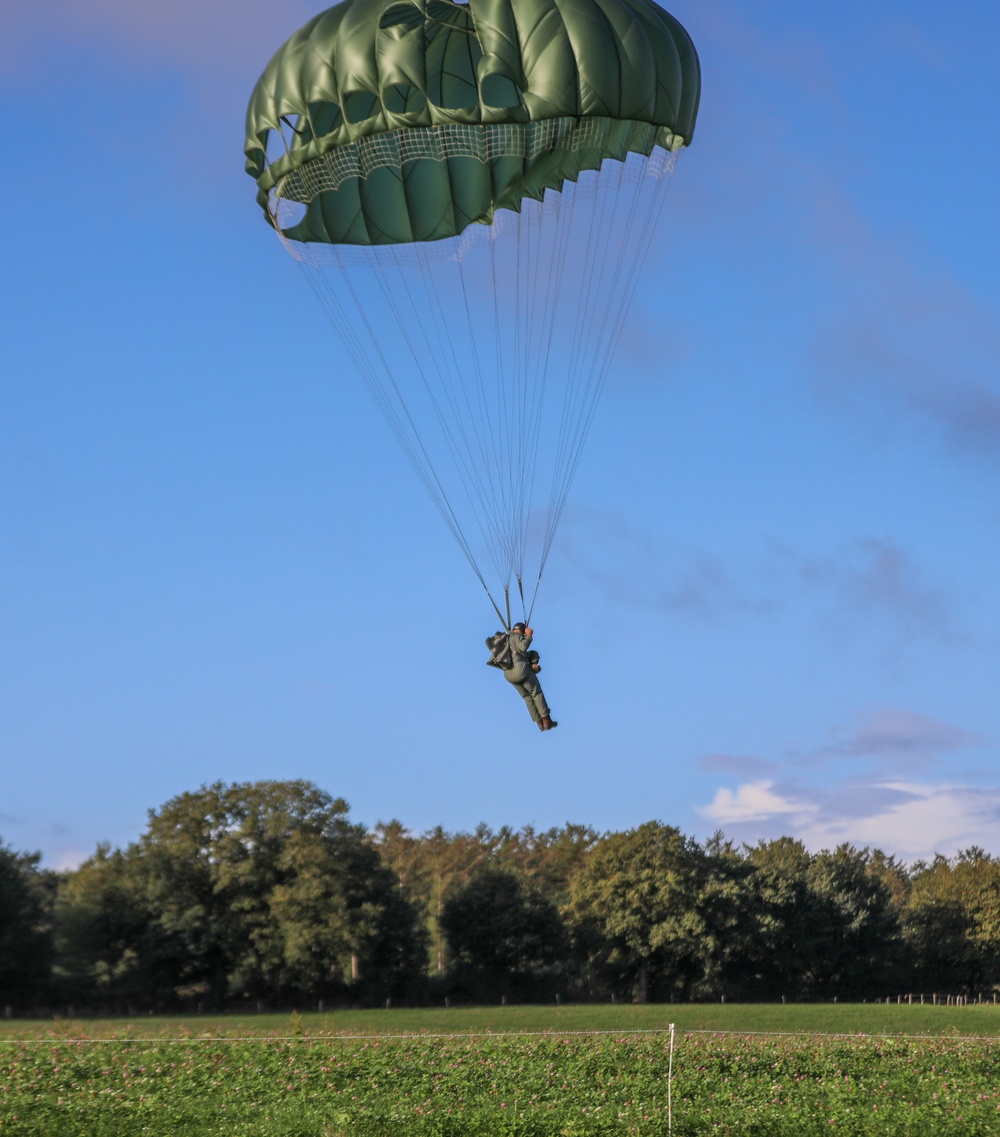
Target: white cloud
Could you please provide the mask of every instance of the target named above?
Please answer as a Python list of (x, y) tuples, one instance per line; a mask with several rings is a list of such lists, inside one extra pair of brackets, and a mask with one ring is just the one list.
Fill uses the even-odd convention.
[(740, 784), (735, 792), (725, 787), (720, 787), (710, 805), (699, 810), (702, 815), (724, 827), (769, 820), (778, 816), (791, 815), (797, 822), (801, 822), (817, 810), (816, 806), (786, 797), (775, 791), (775, 783), (767, 779)]
[(786, 834), (798, 838), (813, 851), (845, 843), (880, 848), (910, 861), (939, 854), (952, 855), (975, 844), (1000, 853), (1000, 788), (944, 783), (924, 783), (901, 779), (857, 783), (831, 792), (798, 786), (780, 786), (770, 781), (743, 783), (734, 791), (721, 786), (710, 803), (698, 811), (733, 838), (750, 842)]
[(802, 837), (810, 847), (832, 846), (843, 841), (885, 848), (907, 859), (928, 858), (938, 852), (949, 855), (975, 844), (1000, 852), (1000, 787), (983, 788), (965, 785), (932, 784), (898, 782), (886, 783), (884, 788), (898, 790), (907, 798), (888, 808), (877, 808), (867, 816), (848, 818), (818, 818)]

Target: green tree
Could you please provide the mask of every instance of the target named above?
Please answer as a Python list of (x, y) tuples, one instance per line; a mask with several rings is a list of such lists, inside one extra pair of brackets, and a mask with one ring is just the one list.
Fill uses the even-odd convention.
[(809, 993), (823, 997), (869, 995), (879, 993), (899, 975), (899, 965), (903, 957), (903, 940), (899, 914), (884, 874), (884, 856), (843, 844), (832, 851), (824, 850), (812, 858), (808, 873), (816, 921), (810, 941)]
[(365, 982), (397, 987), (412, 957), (421, 958), (422, 946), (413, 911), (363, 828), (349, 822), (347, 804), (302, 781), (217, 784), (175, 798), (150, 814), (148, 829), (130, 853), (148, 910), (160, 968), (171, 973), (173, 995), (203, 996), (216, 1002), (236, 993), (249, 997), (280, 997), (294, 991)]
[(99, 1002), (108, 1005), (145, 997), (159, 985), (151, 970), (155, 966), (156, 954), (150, 928), (151, 918), (130, 856), (103, 843), (77, 870), (67, 874), (60, 885), (56, 906), (56, 975), (60, 982), (61, 994), (70, 1001)]
[(798, 994), (805, 982), (814, 950), (813, 939), (817, 915), (809, 883), (810, 854), (800, 841), (785, 837), (770, 841), (762, 841), (747, 850), (748, 860), (754, 870), (752, 886), (755, 894), (756, 927), (748, 962), (754, 985), (759, 993), (766, 998)]
[(748, 857), (755, 870), (757, 925), (756, 943), (751, 962), (760, 993), (766, 997), (837, 997), (872, 996), (898, 973), (903, 956), (900, 910), (890, 883), (900, 867), (877, 851), (859, 850), (848, 844), (811, 855), (800, 841), (785, 837), (749, 848)]
[(544, 991), (550, 998), (559, 967), (569, 956), (568, 934), (558, 911), (537, 886), (522, 875), (492, 864), (480, 869), (444, 903), (440, 923), (450, 951), (451, 976), (456, 989), (473, 998), (489, 998), (507, 994), (518, 998), (531, 997)]
[(32, 1003), (44, 994), (47, 986), (53, 953), (51, 917), (51, 877), (38, 869), (40, 854), (17, 853), (0, 843), (0, 1004), (8, 1005)]
[(686, 994), (698, 972), (698, 953), (705, 926), (697, 905), (701, 854), (699, 847), (675, 828), (650, 821), (636, 829), (607, 835), (596, 843), (572, 881), (569, 911), (577, 947), (593, 977), (618, 991), (630, 990), (639, 1003), (675, 991)]
[(429, 966), (432, 975), (443, 976), (448, 964), (446, 940), (440, 926), (440, 919), (448, 897), (468, 881), (473, 872), (492, 861), (497, 845), (497, 836), (486, 825), (480, 825), (474, 833), (450, 833), (439, 826), (415, 838), (397, 821), (375, 825), (374, 837), (382, 856), (423, 915), (423, 923), (429, 949)]
[(382, 997), (402, 995), (413, 989), (426, 968), (426, 939), (419, 912), (380, 855), (378, 848), (360, 827), (348, 827), (334, 841), (326, 834), (302, 829), (290, 835), (279, 863), (284, 877), (270, 896), (270, 912), (281, 939), (282, 957), (289, 979), (299, 988), (321, 992), (339, 984)]
[(993, 990), (1000, 986), (1000, 862), (974, 846), (950, 860), (938, 854), (931, 863), (921, 862), (913, 867), (911, 887), (903, 911), (904, 935), (913, 960), (914, 984), (920, 991), (967, 994)]
[(698, 863), (697, 909), (702, 925), (696, 956), (700, 973), (690, 991), (693, 997), (744, 996), (754, 991), (758, 960), (760, 956), (760, 909), (755, 869), (747, 857), (717, 832), (706, 844)]
[(964, 865), (967, 878), (965, 893), (972, 920), (971, 937), (976, 956), (976, 968), (973, 978), (975, 991), (995, 991), (1000, 989), (1000, 859), (986, 854), (982, 849), (972, 848), (961, 853), (959, 857), (960, 864)]

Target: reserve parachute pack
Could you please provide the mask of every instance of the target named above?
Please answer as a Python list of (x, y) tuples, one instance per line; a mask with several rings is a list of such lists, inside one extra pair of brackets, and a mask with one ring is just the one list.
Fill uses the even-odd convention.
[(513, 667), (513, 660), (507, 632), (499, 631), (485, 639), (485, 644), (490, 651), (490, 658), (486, 661), (488, 666), (496, 667), (506, 671)]

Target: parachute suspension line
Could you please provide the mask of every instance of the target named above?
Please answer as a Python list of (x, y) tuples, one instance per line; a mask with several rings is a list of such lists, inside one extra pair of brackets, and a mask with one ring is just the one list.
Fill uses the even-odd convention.
[[(528, 455), (525, 476), (525, 505), (522, 509), (521, 540), (527, 544), (537, 467), (538, 443), (542, 427), (555, 333), (560, 312), (559, 285), (564, 278), (573, 223), (575, 199), (564, 192), (548, 191), (539, 203), (524, 203), (537, 214), (538, 221), (534, 255), (530, 257), (531, 243), (527, 243), (528, 257), (530, 330), (526, 336), (526, 372), (530, 372), (527, 383), (532, 403), (524, 448)], [(532, 600), (525, 617), (529, 620), (540, 582), (541, 568), (539, 564)], [(543, 281), (543, 301), (538, 304), (539, 278)], [(519, 579), (519, 584), (523, 601), (523, 584)]]
[(497, 604), (485, 582), (483, 583), (486, 593), (505, 631), (510, 631), (509, 604), (508, 611), (506, 621), (503, 614)]
[[(502, 516), (496, 501), (496, 494), (491, 491), (495, 483), (491, 473), (493, 463), (490, 454), (491, 420), (483, 404), (482, 391), (483, 387), (478, 365), (478, 354), (474, 341), (470, 342), (469, 354), (473, 360), (477, 408), (470, 399), (471, 382), (464, 382), (452, 337), (444, 335), (443, 329), (454, 326), (453, 314), (445, 311), (437, 285), (435, 274), (430, 268), (424, 255), (420, 252), (420, 261), (429, 300), (432, 304), (431, 324), (437, 331), (442, 354), (447, 353), (453, 364), (452, 390), (446, 392), (457, 426), (458, 436), (464, 441), (469, 465), (475, 472), (469, 474), (482, 508), (477, 516), (480, 531), (498, 576), (503, 577), (503, 566), (495, 551), (503, 525)], [(478, 455), (473, 453), (473, 442)], [(488, 523), (489, 534), (483, 522)]]
[[(372, 391), (390, 426), (425, 487), (480, 579), (482, 575), (446, 492), (438, 477), (405, 401), (382, 351), (375, 331), (355, 290), (349, 274), (342, 271), (341, 276), (364, 323), (370, 340), (380, 361), (387, 381), (384, 385), (379, 383), (377, 373), (373, 367), (366, 368), (373, 380)], [(395, 406), (389, 397), (390, 389), (395, 396)], [(410, 427), (407, 433), (404, 421)]]
[(513, 449), (516, 427), (512, 402), (507, 381), (500, 308), (501, 292), (497, 274), (497, 250), (498, 242), (496, 234), (492, 234), (489, 243), (494, 325), (495, 385), (498, 413), (502, 431), (502, 456), (500, 476), (502, 488), (502, 501), (505, 508), (503, 543), (506, 560), (504, 578), (507, 583), (515, 567), (515, 551), (513, 541), (513, 531), (516, 520), (514, 510), (517, 497), (515, 486), (513, 458)]
[(525, 330), (522, 326), (524, 308), (521, 301), (522, 291), (522, 271), (521, 262), (522, 232), (530, 233), (531, 226), (523, 224), (526, 220), (522, 209), (517, 216), (517, 239), (514, 243), (515, 262), (513, 267), (514, 289), (514, 299), (513, 342), (511, 356), (514, 375), (517, 431), (515, 435), (516, 451), (512, 459), (511, 469), (520, 472), (517, 481), (517, 493), (513, 503), (511, 536), (512, 544), (512, 555), (515, 577), (519, 587), (523, 575), (525, 547), (522, 535), (525, 500), (525, 464), (526, 456), (524, 448), (526, 424), (526, 373), (522, 357), (522, 346)]
[[(614, 276), (609, 284), (606, 268), (610, 251), (616, 243), (620, 254), (625, 244), (615, 225), (622, 212), (617, 192), (623, 163), (606, 162), (603, 169), (576, 183), (574, 200), (583, 199), (586, 203), (580, 224), (589, 234), (584, 262), (580, 272), (581, 299), (576, 308), (576, 322), (558, 445), (550, 495), (547, 539), (543, 547), (543, 564), (551, 545), (551, 537), (558, 522), (586, 436), (586, 428), (589, 424), (588, 408), (597, 394), (593, 391), (594, 360), (600, 351), (601, 337), (593, 335), (601, 323), (598, 300), (610, 305), (614, 289)], [(618, 209), (611, 212), (607, 207), (608, 197), (614, 198)], [(590, 349), (590, 359), (582, 358), (582, 346), (586, 342)], [(603, 226), (594, 225), (595, 216), (606, 220)]]
[(483, 513), (490, 522), (492, 541), (479, 525), (494, 566), (501, 579), (505, 576), (504, 566), (498, 556), (498, 548), (502, 545), (505, 513), (497, 499), (498, 474), (501, 465), (494, 423), (495, 416), (490, 413), (469, 298), (469, 291), (459, 255), (444, 262), (453, 266), (452, 276), (461, 286), (466, 324), (468, 354), (472, 361), (476, 400), (474, 405), (469, 396), (471, 384), (461, 381), (461, 369), (452, 337), (443, 335), (442, 329), (454, 326), (454, 312), (445, 309), (437, 284), (436, 274), (422, 245), (416, 245), (426, 287), (434, 309), (432, 322), (447, 345), (455, 362), (457, 390), (465, 407), (464, 422), (467, 428), (459, 433), (474, 434), (479, 451), (478, 482), (487, 501)]
[[(524, 497), (521, 507), (520, 541), (523, 549), (527, 546), (536, 478), (540, 436), (546, 402), (547, 383), (557, 311), (557, 286), (562, 274), (568, 243), (568, 228), (558, 222), (564, 207), (562, 195), (549, 191), (540, 202), (529, 201), (522, 207), (530, 211), (527, 230), (525, 270), (528, 275), (524, 359), (525, 388), (529, 406), (526, 416), (523, 445), (526, 458), (524, 465)], [(538, 299), (540, 279), (544, 286), (542, 303)], [(530, 241), (533, 233), (537, 240)]]
[[(522, 429), (518, 459), (518, 465), (522, 472), (518, 510), (518, 566), (517, 581), (523, 604), (523, 588), (522, 584), (534, 475), (534, 463), (537, 450), (534, 443), (537, 432), (537, 417), (541, 408), (536, 385), (531, 382), (531, 346), (534, 341), (536, 298), (536, 270), (538, 242), (532, 240), (536, 230), (531, 218), (526, 216), (526, 210), (535, 208), (533, 203), (525, 202), (519, 215), (518, 263), (517, 268), (518, 291), (517, 324), (520, 335), (518, 361), (522, 380), (521, 401)], [(524, 249), (523, 262), (520, 255), (523, 243)], [(524, 303), (519, 302), (522, 292), (525, 297)]]
[(587, 392), (588, 362), (582, 356), (587, 334), (592, 335), (595, 324), (595, 280), (598, 266), (602, 266), (606, 258), (612, 225), (610, 219), (602, 226), (595, 226), (594, 218), (598, 213), (598, 199), (612, 167), (602, 179), (595, 173), (574, 185), (574, 208), (581, 199), (585, 202), (585, 213), (579, 224), (589, 233), (583, 265), (580, 272), (581, 301), (576, 308), (572, 351), (567, 377), (567, 393), (563, 404), (556, 464), (554, 470), (550, 509), (565, 481), (565, 472), (570, 462), (574, 444), (573, 427), (581, 419), (581, 407), (585, 402)]
[[(438, 359), (445, 361), (445, 365), (439, 368), (440, 377), (444, 386), (444, 393), (457, 425), (461, 428), (463, 420), (471, 420), (471, 408), (466, 387), (461, 381), (461, 367), (452, 338), (443, 334), (443, 329), (446, 325), (445, 314), (438, 288), (436, 276), (431, 270), (423, 246), (418, 242), (414, 247), (419, 264), (422, 279), (433, 306), (435, 318), (429, 322), (436, 333)], [(476, 460), (472, 450), (472, 441), (469, 437), (469, 432), (459, 432), (464, 443), (469, 465), (474, 469)], [(479, 443), (479, 459), (481, 463), (485, 462), (486, 456), (480, 433), (476, 432), (475, 441)], [(402, 274), (402, 267), (398, 266)]]
[[(480, 467), (476, 462), (469, 446), (468, 432), (462, 429), (461, 413), (447, 387), (447, 355), (441, 354), (445, 366), (437, 366), (430, 370), (423, 364), (419, 345), (407, 329), (412, 325), (419, 329), (425, 352), (424, 359), (437, 359), (428, 338), (403, 267), (390, 249), (386, 254), (389, 264), (398, 270), (399, 290), (390, 286), (383, 261), (382, 249), (377, 247), (372, 250), (377, 280), (387, 304), (392, 313), (419, 375), (430, 405), (462, 482), (462, 487), (473, 509), (482, 535), (486, 537), (481, 518), (484, 514), (488, 517), (492, 504), (489, 494), (483, 484)], [(454, 416), (454, 423), (450, 422), (434, 390), (433, 377), (438, 379)], [(398, 301), (401, 296), (406, 296), (413, 314), (413, 319), (407, 319), (402, 312)], [(473, 496), (477, 499), (483, 514), (476, 511)]]
[(507, 564), (500, 565), (499, 551), (504, 545), (507, 510), (503, 498), (502, 426), (499, 414), (494, 413), (487, 387), (486, 375), (480, 361), (477, 332), (481, 322), (474, 317), (470, 296), (473, 292), (466, 276), (466, 260), (463, 254), (457, 261), (458, 274), (461, 285), (468, 341), (476, 362), (476, 390), (480, 419), (480, 433), (485, 451), (487, 438), (489, 442), (490, 459), (487, 465), (491, 482), (499, 499), (495, 504), (496, 513), (495, 538), (497, 549), (494, 562), (501, 579), (507, 579), (510, 573)]
[(532, 224), (524, 202), (521, 209), (509, 215), (513, 238), (506, 240), (499, 235), (493, 246), (494, 291), (497, 302), (508, 292), (501, 288), (496, 276), (496, 253), (513, 251), (512, 263), (504, 265), (510, 277), (513, 300), (509, 322), (512, 327), (512, 342), (510, 349), (509, 419), (511, 423), (507, 458), (511, 497), (510, 532), (512, 571), (519, 585), (523, 576), (526, 545), (525, 527), (528, 504), (529, 461), (534, 452), (530, 446), (532, 419), (528, 402), (528, 378), (526, 362), (527, 326), (530, 303), (526, 304), (522, 298), (525, 292), (523, 279), (522, 244), (532, 233)]
[[(607, 324), (607, 314), (613, 310), (610, 333), (605, 337), (603, 348), (595, 353), (595, 370), (597, 374), (593, 397), (580, 428), (580, 440), (555, 509), (550, 516), (542, 556), (543, 566), (551, 548), (556, 528), (564, 510), (570, 486), (582, 452), (582, 443), (590, 429), (600, 395), (603, 390), (645, 262), (649, 254), (652, 237), (665, 204), (666, 195), (677, 158), (676, 152), (668, 154), (656, 150), (645, 160), (637, 179), (636, 200), (630, 213), (628, 230), (635, 231), (635, 214), (640, 215), (637, 240), (621, 240), (615, 274), (616, 289), (626, 257), (626, 247), (631, 246), (631, 253), (625, 266), (625, 285), (619, 291), (617, 304), (609, 303), (603, 324)], [(645, 205), (640, 210), (638, 201), (645, 187), (647, 191)]]
[[(469, 389), (473, 384), (462, 381), (462, 367), (450, 337), (445, 337), (455, 364), (455, 394), (451, 396), (451, 405), (456, 416), (459, 435), (465, 436), (472, 471), (468, 474), (483, 505), (481, 517), (477, 519), (490, 558), (498, 575), (503, 578), (503, 563), (497, 554), (504, 523), (504, 512), (495, 495), (496, 479), (492, 472), (496, 462), (496, 442), (484, 394), (485, 387), (465, 282), (460, 262), (452, 256), (443, 262), (453, 265), (452, 275), (462, 287), (468, 337), (467, 345), (475, 381), (475, 404), (470, 400)], [(435, 271), (422, 247), (418, 245), (418, 257), (432, 311), (431, 322), (443, 336), (443, 328), (454, 328), (454, 312), (446, 310), (437, 287)], [(479, 454), (478, 462), (474, 457), (468, 436), (474, 434)], [(483, 527), (484, 521), (488, 523), (490, 534)]]
[[(321, 271), (325, 251), (297, 244), (295, 256), (335, 331), (393, 434), (504, 624), (511, 625), (512, 574), (525, 620), (531, 620), (543, 573), (621, 337), (665, 194), (676, 156), (655, 148), (651, 156), (613, 160), (515, 208), (496, 212), (491, 225), (473, 224), (454, 239), (336, 250), (330, 261), (341, 272), (342, 289)], [(491, 563), (505, 594), (495, 600), (477, 559)], [(524, 576), (529, 548), (538, 558), (533, 589), (527, 602)], [(534, 513), (536, 483), (548, 482), (547, 509)]]
[[(550, 246), (548, 250), (543, 328), (546, 334), (544, 348), (536, 353), (536, 369), (541, 368), (541, 380), (537, 384), (540, 394), (544, 392), (550, 365), (559, 306), (558, 288), (561, 281), (570, 289), (582, 281), (565, 279), (568, 271), (572, 277), (572, 270), (567, 268), (572, 235), (582, 223), (578, 219), (579, 183), (568, 183), (560, 193), (548, 193), (542, 203), (542, 225), (551, 220)], [(566, 372), (567, 389), (560, 408), (553, 408), (560, 416), (559, 442), (564, 446), (565, 424), (572, 397), (573, 377), (577, 368), (572, 362)], [(577, 306), (572, 352), (575, 357), (587, 326), (587, 314)], [(549, 549), (544, 544), (528, 612), (530, 618), (537, 595)], [(557, 443), (548, 512), (551, 518), (553, 496), (559, 483), (560, 447)], [(593, 224), (587, 227), (588, 251), (592, 247)], [(540, 418), (536, 430), (541, 426)]]
[[(385, 385), (379, 381), (378, 372), (360, 341), (355, 324), (348, 318), (330, 281), (318, 264), (310, 264), (297, 257), (296, 261), (327, 318), (361, 376), (375, 403), (425, 489), (484, 589), (499, 617), (503, 619), (446, 496), (425, 452), (421, 458), (421, 447), (408, 412), (363, 307), (359, 302), (347, 273), (341, 271), (341, 275), (366, 328), (372, 345), (390, 386), (395, 391), (398, 407), (392, 404)], [(407, 432), (403, 417), (410, 421), (411, 433)]]
[[(634, 225), (635, 201), (629, 209), (624, 233), (614, 242), (618, 252), (614, 272), (604, 271), (604, 276), (611, 276), (611, 283), (606, 290), (607, 302), (602, 312), (593, 311), (593, 293), (589, 294), (581, 309), (595, 325), (599, 319), (599, 330), (594, 342), (592, 355), (581, 388), (581, 402), (568, 421), (575, 424), (574, 437), (567, 442), (560, 455), (565, 464), (554, 483), (549, 522), (543, 554), (547, 558), (583, 449), (583, 444), (588, 434), (611, 359), (611, 348), (605, 335), (608, 315), (613, 308), (620, 281), (622, 260), (629, 246), (628, 235)], [(616, 182), (620, 184), (624, 165), (616, 163)], [(601, 183), (600, 190), (611, 193), (612, 181), (606, 180)], [(608, 262), (607, 244), (601, 257), (602, 269)], [(625, 292), (630, 295), (632, 290), (628, 287)]]
[[(437, 378), (443, 386), (447, 370), (431, 365), (429, 369), (422, 363), (419, 345), (408, 329), (412, 325), (418, 326), (425, 351), (433, 359), (431, 346), (423, 329), (426, 322), (421, 319), (405, 276), (400, 267), (400, 294), (405, 294), (410, 301), (414, 318), (410, 320), (404, 317), (397, 301), (397, 290), (390, 286), (383, 268), (381, 257), (377, 257), (380, 270), (379, 283), (388, 306), (393, 313), (400, 332), (407, 345), (421, 379), (429, 405), (435, 417), (462, 483), (462, 487), (469, 502), (495, 568), (500, 571), (494, 550), (494, 543), (490, 542), (484, 525), (489, 525), (491, 516), (494, 532), (500, 523), (496, 517), (496, 506), (481, 464), (476, 462), (471, 453), (468, 440), (469, 429), (463, 429), (460, 412), (454, 424), (449, 421), (435, 392), (433, 378)], [(476, 511), (474, 497), (478, 500), (480, 509)], [(468, 457), (462, 457), (463, 444)], [(390, 263), (395, 263), (394, 258), (390, 252)], [(452, 400), (452, 411), (457, 407)]]

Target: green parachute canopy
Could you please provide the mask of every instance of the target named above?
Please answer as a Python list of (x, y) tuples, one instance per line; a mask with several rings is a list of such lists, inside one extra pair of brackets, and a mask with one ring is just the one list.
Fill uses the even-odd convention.
[(515, 210), (610, 160), (682, 148), (692, 139), (699, 98), (700, 70), (693, 44), (679, 22), (648, 0), (371, 0), (347, 0), (313, 18), (276, 53), (255, 87), (247, 113), (246, 168), (258, 184), (258, 199), (270, 222), (292, 241), (334, 244), (381, 245), (438, 240), (462, 233), (471, 223), (491, 223), (497, 210)]

